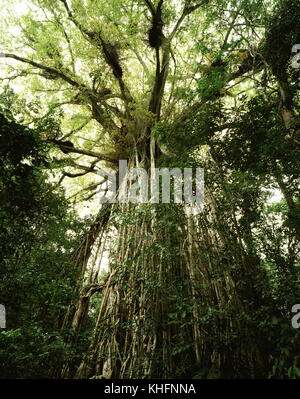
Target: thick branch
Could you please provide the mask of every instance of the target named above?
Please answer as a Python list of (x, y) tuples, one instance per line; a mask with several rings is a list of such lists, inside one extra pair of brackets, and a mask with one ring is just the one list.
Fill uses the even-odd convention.
[(144, 0), (144, 1), (146, 4), (152, 15), (153, 17), (155, 14), (155, 9), (153, 5), (150, 0)]
[(51, 67), (49, 67), (31, 60), (18, 56), (14, 54), (5, 53), (1, 53), (2, 57), (14, 59), (21, 62), (26, 63), (34, 67), (42, 70), (57, 78), (61, 78), (62, 79), (71, 85), (78, 88), (84, 85), (80, 84), (76, 81), (63, 73), (63, 72)]
[(204, 0), (202, 3), (192, 6), (187, 7), (186, 5), (184, 8), (181, 17), (180, 17), (175, 26), (169, 37), (170, 42), (171, 41), (175, 35), (182, 23), (186, 16), (190, 14), (197, 9), (202, 6), (205, 2)]
[(94, 160), (89, 167), (81, 165), (79, 165), (74, 162), (72, 165), (72, 166), (77, 168), (79, 169), (83, 169), (84, 171), (85, 172), (71, 173), (64, 171), (61, 173), (65, 176), (72, 178), (83, 176), (89, 173), (97, 173), (95, 169), (95, 166), (98, 161), (99, 160)]
[(93, 157), (98, 159), (101, 160), (109, 162), (116, 163), (116, 160), (106, 155), (96, 152), (87, 150), (83, 150), (78, 148), (67, 146), (69, 145), (64, 145), (63, 142), (60, 142), (56, 140), (46, 140), (49, 142), (53, 142), (59, 145), (60, 150), (64, 150), (69, 153), (76, 153)]
[[(169, 70), (169, 65), (171, 49), (171, 41), (175, 35), (183, 21), (185, 17), (203, 5), (207, 1), (205, 0), (201, 3), (193, 6), (185, 6), (181, 16), (175, 26), (173, 30), (168, 38), (164, 39), (163, 44), (163, 51), (162, 62), (160, 65), (159, 54), (159, 49), (156, 49), (156, 59), (157, 63), (156, 68), (156, 78), (151, 97), (149, 105), (149, 111), (153, 113), (157, 116), (157, 120), (159, 120), (162, 100), (165, 86)], [(153, 9), (155, 14), (155, 10), (151, 2), (147, 0), (145, 1), (150, 11)]]

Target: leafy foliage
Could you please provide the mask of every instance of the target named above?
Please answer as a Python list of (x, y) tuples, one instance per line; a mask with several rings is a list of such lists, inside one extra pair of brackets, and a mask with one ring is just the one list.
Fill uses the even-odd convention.
[[(0, 244), (3, 278), (0, 284), (1, 302), (6, 305), (8, 330), (0, 332), (0, 366), (2, 376), (16, 377), (137, 378), (183, 378), (300, 378), (299, 331), (291, 327), (291, 307), (299, 301), (300, 172), (299, 69), (291, 67), (291, 49), (300, 39), (299, 0), (126, 1), (116, 0), (112, 2), (32, 0), (33, 8), (13, 23), (21, 28), (20, 36), (5, 41), (9, 85), (5, 86), (0, 100), (5, 106), (0, 117)], [(95, 194), (99, 184), (90, 175), (108, 165), (117, 170), (119, 159), (127, 159), (131, 166), (150, 168), (153, 164), (160, 167), (202, 167), (205, 171), (205, 208), (203, 213), (190, 217), (181, 204), (124, 204), (102, 207), (94, 221), (87, 224), (77, 220), (61, 189), (49, 183), (49, 170), (56, 168), (69, 179), (65, 186), (73, 189), (79, 186)], [(50, 155), (57, 152), (49, 142), (59, 143), (60, 138), (71, 144), (60, 160), (51, 161)], [(16, 79), (24, 82), (24, 93), (17, 99), (10, 87)], [(105, 279), (100, 274), (99, 259), (108, 257), (108, 273)], [(35, 127), (29, 129), (15, 122), (16, 118)], [(276, 201), (270, 199), (273, 192), (281, 194)], [(13, 53), (22, 47), (23, 56)]]
[(76, 276), (76, 270), (70, 260), (70, 256), (78, 244), (78, 239), (85, 230), (85, 224), (79, 221), (68, 209), (68, 205), (61, 191), (57, 191), (53, 185), (48, 182), (47, 167), (50, 161), (47, 154), (47, 147), (39, 138), (38, 131), (34, 131), (16, 123), (12, 117), (8, 121), (1, 113), (0, 156), (1, 173), (0, 177), (1, 221), (0, 238), (1, 270), (2, 276), (0, 286), (1, 297), (0, 302), (5, 305), (7, 316), (7, 330), (0, 332), (1, 345), (0, 360), (1, 377), (18, 378), (49, 376), (49, 370), (62, 361), (62, 356), (69, 349), (59, 331), (64, 314), (72, 297)]

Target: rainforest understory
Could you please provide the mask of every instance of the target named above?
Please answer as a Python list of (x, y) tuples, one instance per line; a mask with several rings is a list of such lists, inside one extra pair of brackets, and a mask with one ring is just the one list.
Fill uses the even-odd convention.
[[(3, 0), (6, 5), (0, 15), (0, 249), (0, 302), (5, 308), (6, 326), (0, 329), (0, 378), (41, 379), (184, 379), (296, 379), (300, 377), (300, 304), (298, 317), (291, 310), (300, 300), (300, 7), (299, 0), (79, 0)], [(186, 204), (174, 201), (175, 182), (171, 180), (171, 203), (141, 203), (100, 201), (109, 192), (108, 173), (119, 173), (119, 160), (127, 160), (128, 170), (143, 168), (150, 176), (155, 168), (204, 169), (204, 208), (199, 214), (188, 214)]]

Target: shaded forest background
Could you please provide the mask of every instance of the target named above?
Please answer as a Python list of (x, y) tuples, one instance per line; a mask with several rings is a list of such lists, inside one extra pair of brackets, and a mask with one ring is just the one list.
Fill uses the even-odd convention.
[[(0, 98), (0, 303), (6, 306), (7, 326), (0, 333), (0, 378), (300, 378), (299, 329), (291, 328), (292, 306), (300, 302), (300, 210), (299, 187), (300, 155), (300, 60), (292, 50), (300, 41), (300, 6), (298, 0), (209, 1), (131, 0), (106, 2), (87, 0), (29, 0), (25, 12), (16, 17), (8, 13), (1, 18), (1, 40), (3, 68)], [(111, 169), (117, 172), (119, 159), (127, 159), (129, 168), (142, 167), (151, 173), (152, 167), (205, 168), (205, 210), (198, 215), (187, 215), (184, 204), (99, 204), (99, 189), (106, 187), (105, 171)]]

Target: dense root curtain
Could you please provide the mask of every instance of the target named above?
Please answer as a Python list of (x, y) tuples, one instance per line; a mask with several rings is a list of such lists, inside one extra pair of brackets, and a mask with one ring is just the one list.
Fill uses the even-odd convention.
[[(78, 367), (72, 371), (66, 366), (67, 373), (63, 377), (88, 378), (168, 378), (189, 376), (198, 369), (206, 369), (216, 373), (225, 369), (231, 377), (238, 374), (248, 377), (263, 375), (266, 364), (267, 354), (261, 349), (266, 347), (265, 342), (254, 329), (238, 316), (245, 311), (245, 301), (253, 304), (253, 311), (269, 299), (262, 293), (255, 279), (248, 290), (238, 283), (244, 279), (248, 281), (255, 277), (260, 266), (259, 261), (249, 250), (250, 243), (236, 229), (235, 215), (225, 218), (213, 193), (207, 190), (205, 211), (197, 216), (187, 216), (183, 204), (115, 204), (106, 225), (106, 237), (110, 237), (109, 266), (108, 276), (104, 284), (97, 286), (99, 269), (95, 272), (96, 261), (86, 271), (87, 280), (81, 289), (72, 325), (74, 329), (80, 329), (81, 320), (78, 316), (82, 310), (87, 313), (90, 296), (101, 289), (102, 295), (95, 326), (89, 349)], [(98, 247), (102, 248), (100, 241), (104, 239), (104, 234), (99, 234)], [(236, 341), (236, 335), (244, 339)]]

